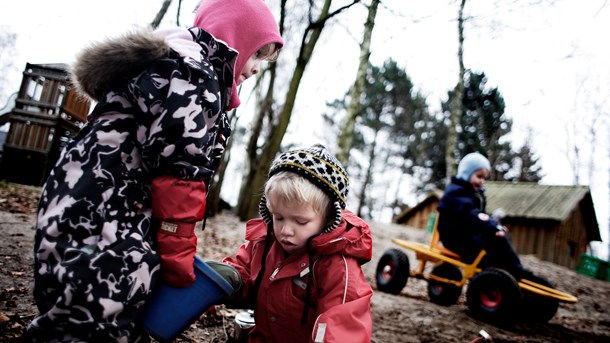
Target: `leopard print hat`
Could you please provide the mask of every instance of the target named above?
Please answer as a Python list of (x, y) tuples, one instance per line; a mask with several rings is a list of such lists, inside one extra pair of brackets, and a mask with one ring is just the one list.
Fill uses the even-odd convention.
[[(324, 191), (332, 199), (336, 215), (331, 225), (323, 230), (323, 232), (329, 232), (336, 228), (340, 223), (342, 218), (342, 210), (346, 208), (346, 201), (348, 193), (349, 181), (346, 171), (335, 157), (331, 155), (325, 147), (319, 144), (317, 144), (309, 148), (292, 150), (282, 153), (273, 161), (268, 174), (268, 178), (281, 171), (287, 171), (296, 173), (305, 178)], [(259, 212), (264, 221), (268, 224), (273, 220), (266, 204), (266, 199), (263, 195), (259, 204)]]

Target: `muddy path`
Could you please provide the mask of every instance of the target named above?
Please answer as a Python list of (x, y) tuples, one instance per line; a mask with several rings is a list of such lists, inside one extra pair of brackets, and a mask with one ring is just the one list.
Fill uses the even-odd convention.
[[(433, 304), (428, 301), (426, 284), (423, 280), (410, 279), (400, 295), (392, 295), (376, 291), (374, 275), (378, 259), (386, 249), (398, 247), (391, 242), (392, 238), (426, 242), (429, 238), (427, 232), (391, 224), (371, 223), (374, 239), (374, 259), (362, 267), (375, 291), (371, 304), (374, 318), (372, 342), (380, 343), (401, 342), (471, 342), (477, 339), (480, 330), (484, 330), (491, 335), (493, 342), (610, 342), (610, 282), (593, 279), (554, 264), (538, 260), (533, 256), (522, 256), (524, 264), (536, 273), (545, 277), (554, 284), (556, 288), (577, 296), (580, 302), (574, 304), (561, 304), (557, 313), (548, 323), (538, 324), (491, 325), (471, 317), (465, 304), (464, 291), (456, 305), (446, 307)], [(0, 342), (18, 342), (26, 326), (36, 314), (36, 308), (31, 295), (32, 283), (33, 245), (35, 210), (39, 188), (2, 184), (0, 188), (0, 318)], [(200, 236), (198, 254), (207, 260), (218, 259), (234, 253), (243, 240), (244, 224), (228, 212), (208, 219), (206, 231), (197, 230)], [(233, 331), (233, 321), (236, 311), (220, 306), (204, 315), (179, 337), (175, 342), (230, 342)], [(410, 257), (413, 269), (415, 257), (405, 250)]]

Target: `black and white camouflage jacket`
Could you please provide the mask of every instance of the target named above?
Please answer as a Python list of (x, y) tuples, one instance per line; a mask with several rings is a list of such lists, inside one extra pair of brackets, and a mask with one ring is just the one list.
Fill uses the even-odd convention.
[[(35, 242), (35, 298), (41, 314), (30, 324), (31, 328), (51, 327), (56, 323), (69, 323), (86, 327), (87, 322), (100, 327), (117, 327), (114, 337), (128, 336), (123, 325), (133, 319), (133, 312), (123, 310), (142, 303), (150, 289), (154, 273), (159, 267), (152, 226), (150, 184), (155, 177), (167, 175), (182, 179), (208, 182), (224, 151), (230, 128), (226, 112), (231, 97), (237, 52), (199, 28), (175, 29), (160, 31), (140, 31), (92, 45), (83, 51), (71, 68), (73, 84), (79, 91), (95, 100), (96, 104), (85, 125), (74, 139), (67, 144), (43, 189), (40, 199)], [(55, 328), (58, 333), (70, 328)], [(95, 337), (101, 342), (111, 338)]]

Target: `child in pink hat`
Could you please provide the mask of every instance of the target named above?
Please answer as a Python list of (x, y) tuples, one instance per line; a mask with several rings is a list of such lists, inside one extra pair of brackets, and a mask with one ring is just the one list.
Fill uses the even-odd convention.
[(28, 327), (26, 340), (36, 342), (130, 342), (140, 339), (134, 320), (155, 284), (161, 280), (175, 287), (187, 287), (194, 281), (193, 267), (197, 241), (193, 227), (204, 216), (207, 187), (222, 156), (231, 133), (227, 111), (240, 105), (236, 87), (259, 72), (263, 61), (275, 59), (283, 43), (275, 18), (262, 0), (206, 0), (199, 6), (193, 27), (131, 32), (121, 37), (94, 44), (83, 51), (72, 67), (72, 80), (76, 88), (97, 103), (81, 131), (65, 147), (41, 194), (36, 227), (34, 293), (39, 312)]

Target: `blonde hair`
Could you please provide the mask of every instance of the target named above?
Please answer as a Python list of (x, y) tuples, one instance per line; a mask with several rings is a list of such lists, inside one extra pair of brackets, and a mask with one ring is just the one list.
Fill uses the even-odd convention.
[(303, 205), (307, 204), (311, 206), (316, 213), (323, 216), (323, 222), (328, 224), (334, 217), (333, 207), (329, 196), (311, 182), (295, 173), (282, 171), (269, 178), (265, 185), (264, 193), (267, 200), (266, 206), (270, 209), (270, 196), (272, 193), (275, 200), (286, 203), (292, 203), (298, 205)]

